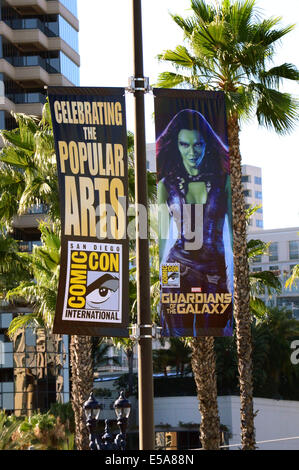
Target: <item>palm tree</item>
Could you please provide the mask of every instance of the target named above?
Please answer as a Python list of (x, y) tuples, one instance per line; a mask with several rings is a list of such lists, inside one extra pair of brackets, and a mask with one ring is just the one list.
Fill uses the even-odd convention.
[[(0, 164), (2, 177), (0, 184), (0, 222), (8, 228), (11, 228), (13, 216), (23, 214), (34, 205), (42, 203), (47, 206), (47, 219), (59, 226), (60, 220), (58, 183), (52, 123), (49, 106), (47, 102), (43, 108), (42, 120), (22, 114), (14, 114), (18, 127), (11, 131), (2, 130), (1, 135), (6, 145), (0, 153)], [(72, 378), (72, 402), (74, 409), (76, 425), (76, 445), (78, 449), (88, 448), (88, 437), (83, 414), (82, 405), (89, 395), (92, 389), (93, 380), (92, 357), (92, 341), (91, 337), (72, 335), (70, 343)], [(24, 297), (35, 301), (37, 308), (30, 318), (24, 316), (16, 318), (10, 329), (11, 335), (18, 326), (41, 322), (48, 326), (52, 325), (57, 293), (59, 263), (59, 259), (52, 260), (48, 258), (35, 269), (35, 275), (41, 276), (40, 283), (35, 286), (27, 282), (20, 285), (20, 291), (16, 290), (11, 293), (11, 297), (22, 292)], [(52, 255), (56, 250), (47, 252), (45, 256)], [(52, 234), (47, 241), (53, 243)], [(44, 255), (40, 251), (36, 251), (36, 255)], [(41, 262), (33, 257), (33, 263)], [(54, 261), (54, 267), (46, 263)], [(55, 273), (51, 271), (55, 268)]]
[(10, 131), (1, 129), (1, 135), (5, 144), (0, 154), (1, 179), (0, 184), (0, 222), (11, 228), (12, 218), (16, 215), (22, 215), (34, 205), (44, 203), (47, 207), (50, 220), (55, 221), (59, 220), (59, 201), (56, 162), (52, 124), (48, 102), (43, 106), (43, 115), (41, 121), (37, 118), (23, 114), (13, 114), (17, 124), (17, 128)]
[[(164, 88), (181, 86), (201, 90), (223, 90), (226, 96), (228, 133), (231, 169), (234, 248), (234, 313), (236, 325), (241, 405), (241, 433), (243, 450), (255, 448), (251, 345), (251, 327), (249, 275), (246, 240), (246, 221), (244, 203), (242, 195), (240, 143), (239, 139), (240, 119), (256, 115), (258, 123), (283, 134), (291, 130), (297, 117), (298, 104), (290, 94), (279, 91), (280, 84), (283, 79), (299, 80), (299, 71), (291, 64), (285, 63), (281, 65), (267, 68), (274, 58), (276, 44), (294, 27), (279, 28), (279, 18), (260, 19), (255, 4), (255, 0), (220, 0), (216, 6), (206, 4), (204, 0), (191, 0), (192, 16), (185, 19), (178, 15), (172, 15), (173, 20), (183, 31), (187, 46), (180, 45), (174, 50), (164, 51), (158, 58), (175, 66), (175, 72), (165, 72), (160, 74), (157, 85)], [(208, 344), (213, 347), (213, 340), (193, 339), (192, 347), (195, 353), (196, 349)]]
[[(8, 333), (12, 339), (19, 333), (20, 329), (27, 327), (42, 327), (51, 332), (55, 313), (58, 283), (60, 262), (60, 245), (59, 228), (51, 229), (45, 222), (40, 224), (39, 228), (41, 232), (42, 246), (34, 248), (33, 254), (24, 254), (27, 258), (27, 262), (33, 273), (34, 280), (22, 281), (18, 286), (7, 293), (8, 300), (23, 298), (30, 304), (34, 305), (34, 312), (18, 316), (13, 319), (9, 326)], [(76, 448), (79, 450), (88, 449), (88, 434), (83, 413), (82, 405), (91, 391), (93, 386), (92, 345), (91, 337), (74, 335), (71, 336), (70, 351), (72, 378), (72, 404), (74, 412), (76, 429), (75, 435), (76, 443)]]
[(22, 253), (19, 253), (19, 247), (17, 242), (7, 234), (5, 230), (0, 230), (0, 296), (0, 300), (4, 300), (8, 291), (9, 290), (17, 286), (20, 281), (26, 279), (30, 279), (31, 274), (26, 261)]
[(290, 360), (290, 341), (294, 338), (298, 337), (299, 331), (299, 321), (293, 317), (292, 312), (275, 307), (268, 309), (267, 315), (257, 323), (256, 327), (260, 334), (263, 334), (265, 339), (264, 341), (267, 345), (268, 349), (263, 366), (267, 373), (267, 379), (265, 386), (268, 392), (272, 394), (273, 398), (282, 398), (285, 383), (297, 390), (299, 368), (294, 366)]
[[(274, 294), (277, 294), (281, 292), (281, 283), (279, 277), (272, 271), (264, 270), (266, 271), (252, 272), (249, 273), (250, 294), (250, 309), (255, 318), (263, 318), (268, 313), (268, 309), (264, 301), (260, 297), (265, 295), (270, 297)], [(258, 239), (250, 239), (247, 244), (247, 249), (248, 261), (252, 260), (257, 256), (268, 254), (269, 243), (266, 243)]]
[(53, 230), (43, 221), (39, 227), (41, 234), (42, 246), (35, 246), (32, 254), (26, 253), (22, 254), (32, 274), (31, 279), (21, 281), (18, 286), (10, 290), (6, 296), (8, 300), (24, 298), (28, 304), (34, 305), (34, 309), (33, 313), (20, 315), (14, 318), (10, 324), (8, 331), (9, 335), (12, 339), (21, 327), (41, 326), (50, 330), (53, 324), (56, 302), (58, 279), (59, 275), (60, 249), (60, 241), (57, 229)]

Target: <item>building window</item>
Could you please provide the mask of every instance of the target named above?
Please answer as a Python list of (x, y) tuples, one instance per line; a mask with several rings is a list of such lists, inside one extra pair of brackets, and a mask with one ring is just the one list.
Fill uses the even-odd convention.
[(259, 207), (256, 211), (256, 213), (261, 213), (262, 215), (263, 211), (262, 207)]
[(278, 242), (274, 242), (270, 244), (269, 251), (269, 262), (278, 261)]
[(241, 181), (244, 183), (249, 183), (251, 182), (251, 178), (250, 175), (243, 175)]
[(270, 265), (269, 267), (269, 271), (279, 271), (279, 266), (277, 265)]
[(256, 227), (263, 228), (263, 221), (258, 219), (256, 221)]
[(258, 199), (262, 199), (262, 192), (260, 191), (255, 191), (255, 198)]
[(254, 179), (254, 183), (258, 185), (261, 185), (262, 183), (262, 178), (260, 177), (255, 176)]
[(289, 241), (289, 259), (293, 260), (294, 259), (298, 259), (299, 257), (299, 241), (295, 240), (297, 241)]
[(244, 190), (243, 193), (244, 197), (251, 197), (251, 190)]
[(252, 272), (261, 272), (262, 270), (262, 268), (260, 267), (253, 267), (252, 270)]
[(253, 258), (252, 259), (252, 263), (261, 263), (262, 261), (262, 256), (260, 255), (258, 255)]

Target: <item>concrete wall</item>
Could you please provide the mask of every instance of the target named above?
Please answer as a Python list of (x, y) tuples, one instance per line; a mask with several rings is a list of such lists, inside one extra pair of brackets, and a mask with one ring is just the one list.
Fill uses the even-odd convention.
[[(262, 441), (299, 436), (299, 402), (293, 401), (276, 400), (259, 398), (254, 398), (254, 412), (258, 411), (255, 421), (256, 433), (256, 441)], [(168, 424), (175, 428), (179, 426), (179, 422), (188, 423), (200, 423), (201, 419), (198, 409), (198, 402), (196, 397), (163, 397), (155, 399), (154, 407), (155, 419), (155, 425), (164, 424)], [(231, 396), (218, 397), (219, 413), (221, 423), (227, 426), (232, 434), (229, 444), (240, 444), (240, 401), (239, 397)], [(258, 444), (258, 448), (262, 450), (299, 450), (299, 439)], [(238, 446), (230, 448), (232, 450), (238, 450)]]

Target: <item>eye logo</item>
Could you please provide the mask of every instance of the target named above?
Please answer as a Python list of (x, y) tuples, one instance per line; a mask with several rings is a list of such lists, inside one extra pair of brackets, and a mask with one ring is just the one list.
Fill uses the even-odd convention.
[(86, 292), (86, 308), (105, 310), (109, 309), (113, 310), (118, 308), (118, 299), (119, 279), (115, 276), (110, 275), (112, 274), (105, 274), (97, 279), (88, 286)]
[(177, 283), (179, 278), (179, 274), (175, 272), (171, 272), (173, 273), (168, 273), (168, 285), (173, 285)]

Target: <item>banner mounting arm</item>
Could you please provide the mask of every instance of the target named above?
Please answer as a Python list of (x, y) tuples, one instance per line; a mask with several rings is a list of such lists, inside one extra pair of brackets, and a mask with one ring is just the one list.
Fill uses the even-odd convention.
[(126, 89), (127, 92), (134, 93), (137, 91), (142, 91), (146, 93), (152, 92), (152, 88), (149, 83), (149, 77), (136, 77), (132, 76), (128, 78), (129, 85)]

